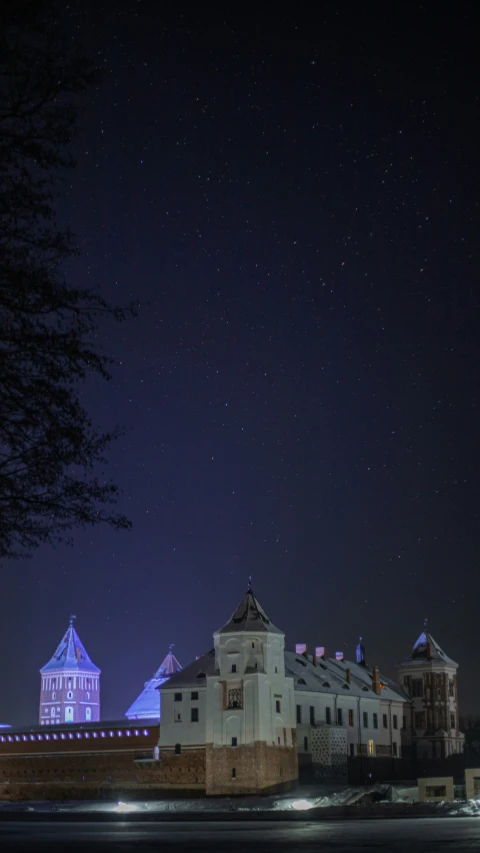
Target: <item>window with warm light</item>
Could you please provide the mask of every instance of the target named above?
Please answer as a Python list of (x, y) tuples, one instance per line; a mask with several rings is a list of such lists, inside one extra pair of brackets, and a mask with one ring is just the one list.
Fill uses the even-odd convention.
[(375, 753), (375, 747), (374, 740), (370, 739), (368, 742), (367, 746), (368, 748), (368, 755), (374, 755)]

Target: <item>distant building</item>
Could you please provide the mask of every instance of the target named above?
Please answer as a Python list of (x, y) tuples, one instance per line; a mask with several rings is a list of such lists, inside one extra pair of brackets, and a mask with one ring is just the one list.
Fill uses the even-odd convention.
[(72, 615), (67, 631), (51, 659), (41, 670), (41, 686), (39, 720), (40, 725), (57, 725), (61, 723), (69, 723), (94, 722), (100, 719), (100, 670), (91, 660), (73, 626), (74, 617)]
[(168, 653), (161, 665), (151, 679), (145, 682), (143, 690), (124, 715), (130, 720), (141, 719), (159, 719), (161, 715), (160, 696), (158, 688), (167, 681), (173, 675), (180, 672), (183, 669), (173, 653), (173, 645), (170, 645)]
[(406, 734), (406, 748), (410, 747), (414, 757), (424, 761), (433, 758), (447, 758), (454, 753), (462, 753), (464, 749), (465, 735), (459, 731), (459, 717), (457, 679), (458, 664), (448, 657), (425, 627), (412, 648), (411, 655), (398, 665), (398, 679), (411, 700), (410, 709), (410, 719)]

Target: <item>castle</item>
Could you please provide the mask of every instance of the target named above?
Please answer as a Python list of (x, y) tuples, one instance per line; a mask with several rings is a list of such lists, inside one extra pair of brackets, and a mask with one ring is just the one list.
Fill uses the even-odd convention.
[[(0, 733), (0, 761), (57, 756), (56, 784), (61, 780), (60, 771), (95, 791), (99, 781), (96, 753), (104, 749), (105, 778), (111, 785), (117, 771), (133, 787), (140, 785), (138, 771), (152, 789), (202, 790), (208, 795), (229, 795), (284, 790), (296, 784), (299, 771), (310, 770), (315, 780), (347, 780), (347, 767), (354, 768), (355, 760), (388, 768), (412, 765), (411, 760), (445, 759), (464, 750), (464, 736), (459, 730), (457, 664), (442, 650), (425, 625), (410, 654), (398, 665), (396, 682), (384, 676), (377, 666), (368, 664), (365, 646), (359, 641), (354, 660), (347, 660), (341, 652), (329, 657), (320, 645), (311, 654), (304, 643), (298, 643), (293, 652), (285, 648), (285, 634), (271, 621), (250, 586), (229, 620), (213, 634), (213, 648), (182, 669), (171, 648), (164, 661), (125, 714), (129, 722), (100, 724), (100, 670), (92, 663), (73, 626), (73, 618), (53, 657), (41, 670), (40, 727), (25, 730), (5, 729)], [(139, 753), (140, 740), (150, 745), (151, 753)]]

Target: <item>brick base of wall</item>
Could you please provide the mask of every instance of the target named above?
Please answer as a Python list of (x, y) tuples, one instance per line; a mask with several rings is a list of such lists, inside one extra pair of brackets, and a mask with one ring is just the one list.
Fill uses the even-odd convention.
[(226, 795), (230, 796), (260, 793), (272, 793), (290, 790), (298, 781), (298, 763), (296, 745), (292, 747), (268, 746), (264, 743), (258, 742), (254, 744), (234, 747), (215, 747), (209, 744), (206, 749), (206, 793), (211, 796)]
[(184, 793), (188, 791), (197, 794), (205, 792), (205, 750), (193, 750), (184, 752), (180, 755), (165, 754), (160, 761), (144, 760), (135, 760), (133, 755), (128, 753), (17, 756), (0, 758), (0, 799), (13, 800), (109, 799), (109, 793), (128, 791), (133, 794), (137, 791), (149, 792), (152, 797), (156, 791), (160, 795), (169, 790)]

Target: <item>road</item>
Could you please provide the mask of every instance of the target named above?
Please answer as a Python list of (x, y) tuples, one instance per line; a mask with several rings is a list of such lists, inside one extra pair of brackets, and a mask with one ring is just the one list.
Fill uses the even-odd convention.
[(275, 822), (261, 823), (244, 821), (224, 823), (220, 822), (130, 823), (96, 823), (85, 821), (77, 823), (44, 823), (0, 822), (0, 853), (46, 851), (50, 853), (87, 851), (91, 853), (118, 851), (125, 853), (177, 853), (181, 850), (217, 853), (242, 853), (254, 851), (269, 851), (295, 853), (363, 853), (382, 850), (388, 853), (441, 853), (448, 850), (463, 853), (480, 850), (480, 818), (428, 818), (422, 819), (371, 820), (313, 823), (307, 821), (299, 823)]

